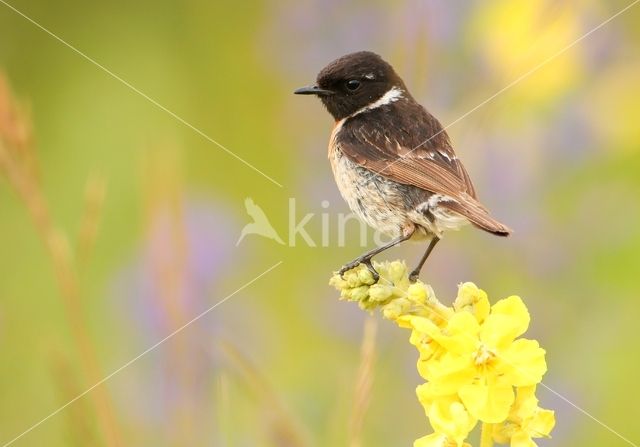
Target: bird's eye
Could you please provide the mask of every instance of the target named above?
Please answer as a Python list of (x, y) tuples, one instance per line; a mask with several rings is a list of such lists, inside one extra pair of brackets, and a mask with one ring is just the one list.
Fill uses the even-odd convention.
[(359, 89), (361, 85), (361, 83), (360, 81), (355, 79), (351, 79), (346, 82), (346, 88), (350, 91), (355, 91)]

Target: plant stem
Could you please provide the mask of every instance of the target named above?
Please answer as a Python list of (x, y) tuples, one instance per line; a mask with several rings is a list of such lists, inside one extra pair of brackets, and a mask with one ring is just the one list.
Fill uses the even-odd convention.
[(347, 445), (350, 447), (360, 447), (363, 445), (362, 436), (364, 421), (369, 405), (374, 375), (374, 367), (376, 355), (376, 343), (377, 321), (373, 316), (369, 316), (365, 322), (363, 338), (361, 348), (361, 355), (360, 364), (355, 385), (355, 390), (349, 424), (349, 441)]
[(55, 227), (45, 197), (37, 180), (28, 170), (17, 161), (7, 146), (0, 139), (0, 174), (4, 173), (26, 207), (51, 259), (63, 304), (73, 337), (79, 351), (80, 361), (85, 377), (95, 390), (92, 394), (99, 426), (108, 447), (119, 447), (123, 445), (119, 427), (107, 389), (102, 384), (104, 377), (99, 366), (98, 358), (85, 321), (82, 298), (75, 263), (71, 255), (68, 241), (65, 235)]
[(483, 423), (482, 426), (481, 436), (480, 447), (493, 447), (493, 438), (492, 433), (493, 429), (492, 424), (488, 423)]

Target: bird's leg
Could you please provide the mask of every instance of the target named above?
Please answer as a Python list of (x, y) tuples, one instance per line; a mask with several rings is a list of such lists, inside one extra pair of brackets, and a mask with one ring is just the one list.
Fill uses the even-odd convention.
[(375, 248), (369, 251), (343, 266), (339, 272), (340, 276), (343, 277), (344, 273), (356, 267), (361, 264), (365, 264), (372, 274), (375, 281), (377, 282), (380, 276), (371, 263), (371, 258), (376, 255), (408, 239), (413, 235), (413, 231), (406, 233), (384, 245)]
[(409, 276), (410, 282), (415, 282), (418, 278), (421, 270), (424, 264), (437, 243), (438, 243), (440, 239), (434, 235), (429, 244), (424, 254), (419, 262), (417, 266), (411, 273)]

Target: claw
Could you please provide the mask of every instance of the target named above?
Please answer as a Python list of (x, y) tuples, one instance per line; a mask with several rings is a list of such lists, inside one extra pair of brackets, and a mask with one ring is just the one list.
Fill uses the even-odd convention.
[(351, 262), (345, 265), (339, 270), (339, 274), (342, 280), (343, 279), (344, 281), (344, 274), (348, 271), (354, 268), (360, 264), (360, 261), (357, 262), (353, 261), (355, 262)]
[(370, 259), (358, 259), (345, 265), (339, 270), (339, 274), (342, 279), (344, 279), (344, 273), (356, 267), (361, 264), (366, 265), (368, 269), (371, 273), (375, 282), (379, 282), (378, 281), (380, 277), (378, 273), (373, 266)]
[(410, 273), (409, 278), (410, 282), (415, 283), (419, 278), (419, 272), (415, 271), (414, 271)]
[(371, 273), (373, 277), (375, 283), (377, 283), (380, 277), (378, 273), (373, 266), (371, 262), (371, 260), (364, 260), (363, 262)]

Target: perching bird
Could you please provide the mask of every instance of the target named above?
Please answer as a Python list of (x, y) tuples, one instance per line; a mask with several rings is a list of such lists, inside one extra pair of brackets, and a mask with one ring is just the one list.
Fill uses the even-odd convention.
[(406, 240), (431, 239), (426, 251), (410, 275), (412, 282), (417, 279), (423, 265), (445, 230), (456, 229), (469, 222), (481, 229), (499, 236), (508, 236), (511, 230), (491, 216), (487, 210), (478, 200), (468, 173), (454, 152), (448, 136), (439, 121), (413, 99), (404, 83), (391, 66), (375, 53), (364, 51), (346, 55), (330, 63), (318, 73), (316, 85), (295, 90), (295, 94), (309, 94), (318, 96), (336, 122), (330, 138), (328, 155), (339, 190), (353, 212), (373, 228), (393, 238), (388, 244), (375, 248), (342, 267), (340, 275), (360, 264), (366, 264), (377, 281), (378, 275), (370, 262), (373, 256)]
[(248, 224), (243, 227), (241, 234), (236, 244), (237, 247), (247, 234), (255, 234), (272, 239), (283, 245), (284, 243), (270, 223), (263, 210), (257, 205), (254, 202), (251, 198), (245, 198), (245, 207), (249, 216), (253, 218), (254, 222)]

